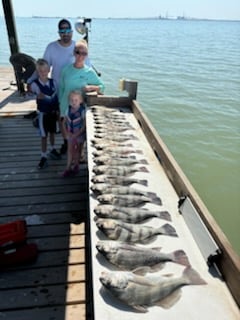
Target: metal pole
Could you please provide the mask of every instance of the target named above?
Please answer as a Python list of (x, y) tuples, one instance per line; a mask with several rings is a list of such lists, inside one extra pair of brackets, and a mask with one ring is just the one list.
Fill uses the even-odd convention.
[(16, 30), (15, 25), (15, 20), (13, 11), (12, 7), (12, 3), (11, 0), (2, 0), (4, 15), (6, 23), (8, 34), (9, 42), (11, 53), (12, 54), (17, 53), (19, 52), (19, 48)]
[[(8, 33), (9, 43), (10, 47), (11, 55), (19, 52), (19, 47), (18, 42), (16, 29), (15, 24), (15, 19), (13, 11), (12, 2), (11, 0), (2, 0), (2, 2), (4, 13), (5, 20)], [(19, 92), (24, 92), (24, 84), (19, 81), (15, 71), (15, 75), (18, 88)]]

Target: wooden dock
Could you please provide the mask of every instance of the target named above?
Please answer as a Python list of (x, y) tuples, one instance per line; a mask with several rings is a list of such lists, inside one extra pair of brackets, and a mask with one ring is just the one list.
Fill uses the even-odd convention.
[[(9, 84), (14, 78), (11, 68), (0, 68), (0, 138), (0, 224), (24, 218), (27, 222), (27, 242), (37, 244), (39, 250), (36, 262), (0, 271), (0, 319), (14, 320), (51, 319), (64, 320), (87, 319), (91, 318), (88, 278), (87, 239), (87, 226), (86, 219), (88, 212), (88, 173), (86, 164), (82, 165), (79, 175), (73, 178), (64, 179), (60, 176), (66, 164), (66, 156), (61, 160), (49, 160), (49, 167), (43, 170), (38, 170), (37, 165), (40, 158), (40, 139), (37, 133), (37, 129), (33, 127), (31, 119), (25, 119), (24, 115), (35, 109), (35, 100), (19, 97), (15, 87)], [(59, 147), (62, 140), (59, 133), (55, 143)]]
[[(37, 169), (40, 153), (40, 140), (31, 120), (23, 116), (36, 108), (34, 99), (19, 96), (11, 82), (14, 78), (10, 69), (0, 69), (0, 182), (0, 223), (22, 219), (26, 219), (28, 231), (27, 238), (28, 243), (36, 243), (39, 249), (38, 260), (34, 263), (0, 271), (0, 319), (17, 320), (50, 319), (64, 320), (99, 319), (140, 318), (138, 313), (126, 309), (125, 305), (121, 306), (106, 295), (102, 289), (99, 279), (100, 272), (107, 266), (97, 254), (96, 243), (99, 239), (106, 239), (96, 227), (94, 209), (98, 199), (90, 188), (92, 171), (94, 163), (91, 140), (94, 133), (94, 120), (89, 107), (87, 114), (88, 132), (88, 165), (82, 165), (78, 176), (70, 179), (62, 179), (61, 175), (66, 163), (66, 156), (61, 160), (49, 160), (49, 167), (43, 170)], [(192, 266), (206, 282), (206, 286), (188, 286), (178, 303), (168, 310), (154, 306), (144, 315), (144, 319), (156, 319), (162, 316), (169, 319), (175, 319), (177, 313), (181, 318), (194, 319), (202, 318), (211, 320), (213, 313), (217, 319), (239, 319), (239, 258), (189, 182), (137, 103), (129, 97), (94, 96), (90, 94), (88, 105), (107, 105), (114, 108), (118, 106), (132, 108), (125, 112), (128, 120), (132, 122), (135, 132), (140, 136), (138, 148), (142, 149), (149, 166), (149, 190), (156, 191), (163, 200), (163, 208), (171, 213), (172, 221), (179, 235), (155, 245), (159, 247), (163, 245), (168, 253), (180, 248), (186, 252)], [(202, 218), (217, 243), (211, 248), (203, 248), (198, 224), (192, 228), (187, 227), (186, 209), (182, 208), (180, 216), (179, 198), (184, 195), (188, 195), (187, 200), (192, 206), (191, 215)], [(219, 246), (221, 255), (216, 265), (206, 263)], [(180, 271), (181, 267), (169, 262), (167, 274)], [(59, 147), (62, 141), (60, 133), (55, 144)], [(154, 220), (148, 222), (153, 228), (157, 225)], [(205, 231), (203, 235), (205, 245), (205, 239), (208, 235)]]

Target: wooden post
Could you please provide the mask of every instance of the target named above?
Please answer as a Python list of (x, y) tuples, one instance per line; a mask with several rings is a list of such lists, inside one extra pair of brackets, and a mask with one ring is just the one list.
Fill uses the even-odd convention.
[(135, 100), (137, 96), (137, 87), (138, 83), (137, 81), (121, 79), (119, 83), (119, 89), (123, 91), (124, 90), (126, 90), (128, 92), (129, 98)]
[[(19, 47), (18, 42), (16, 29), (15, 24), (15, 20), (12, 5), (12, 1), (10, 0), (2, 0), (3, 7), (5, 20), (8, 33), (9, 43), (10, 47), (11, 55), (19, 52)], [(16, 71), (15, 73), (16, 80), (18, 88), (18, 89), (20, 93), (24, 92), (24, 84), (19, 81), (16, 75)]]
[(18, 43), (16, 30), (15, 25), (14, 12), (13, 14), (12, 4), (11, 0), (2, 0), (4, 15), (6, 23), (8, 34), (9, 42), (11, 53), (12, 54), (17, 53), (19, 52), (19, 48)]

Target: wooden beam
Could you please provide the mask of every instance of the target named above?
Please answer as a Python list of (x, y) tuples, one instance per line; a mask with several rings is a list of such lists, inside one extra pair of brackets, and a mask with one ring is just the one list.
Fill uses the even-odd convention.
[[(8, 33), (9, 44), (11, 53), (11, 55), (19, 52), (19, 47), (16, 29), (15, 24), (15, 19), (11, 0), (2, 0), (3, 7), (5, 20)], [(18, 76), (17, 78), (16, 70), (14, 70), (15, 72), (15, 76), (19, 92), (22, 93), (24, 92), (24, 87), (23, 83), (19, 81)]]
[(4, 15), (6, 23), (8, 34), (9, 42), (11, 53), (12, 54), (17, 53), (19, 52), (19, 48), (16, 30), (15, 23), (15, 19), (11, 0), (2, 0)]

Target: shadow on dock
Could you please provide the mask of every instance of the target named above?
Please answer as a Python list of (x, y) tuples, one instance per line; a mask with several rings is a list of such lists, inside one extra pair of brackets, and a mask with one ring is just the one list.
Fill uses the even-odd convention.
[[(33, 263), (0, 270), (0, 289), (3, 297), (0, 302), (0, 319), (16, 320), (51, 319), (63, 320), (72, 319), (91, 319), (91, 307), (88, 283), (89, 279), (88, 252), (86, 245), (88, 241), (88, 224), (87, 219), (88, 213), (88, 172), (86, 163), (82, 165), (78, 176), (67, 179), (60, 178), (66, 164), (66, 156), (61, 160), (49, 160), (49, 167), (43, 170), (38, 170), (37, 165), (40, 158), (40, 140), (37, 129), (33, 127), (31, 119), (26, 119), (21, 115), (10, 117), (0, 117), (0, 134), (1, 138), (0, 145), (1, 150), (0, 157), (0, 223), (2, 224), (20, 219), (25, 219), (27, 223), (27, 242), (37, 244), (39, 250), (37, 261)], [(56, 134), (56, 144), (59, 148), (62, 141), (61, 134)]]

